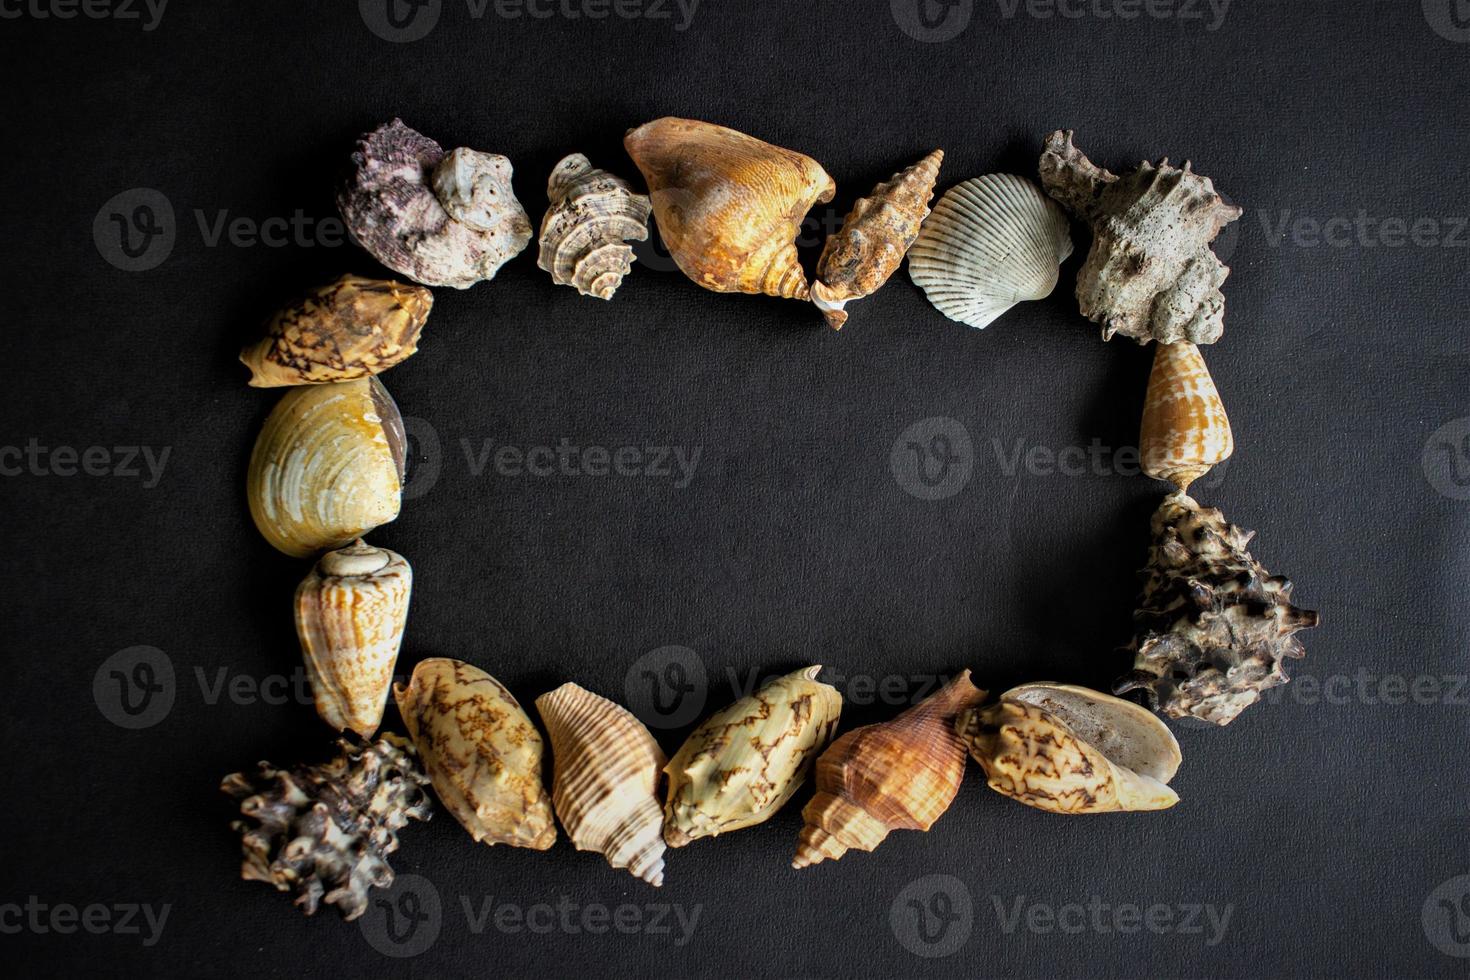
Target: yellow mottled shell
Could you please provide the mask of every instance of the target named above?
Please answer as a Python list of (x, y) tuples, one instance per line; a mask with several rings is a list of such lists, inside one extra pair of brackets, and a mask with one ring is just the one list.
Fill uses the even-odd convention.
[(622, 868), (657, 887), (663, 883), (665, 843), (662, 838), (663, 812), (656, 791), (665, 756), (645, 726), (623, 707), (569, 682), (537, 699), (536, 704), (551, 741), (554, 764), (553, 803), (558, 817), (576, 848), (602, 853), (613, 868)]
[(1081, 687), (1053, 684), (1028, 684), (1008, 692), (996, 704), (961, 712), (955, 728), (987, 775), (990, 788), (1027, 805), (1054, 813), (1073, 814), (1166, 809), (1178, 802), (1178, 795), (1166, 785), (1176, 772), (1180, 761), (1178, 745), (1170, 731), (1154, 714), (1133, 703)]
[(307, 557), (326, 549), (340, 547), (398, 516), (404, 470), (405, 431), (396, 404), (376, 377), (337, 384), (294, 388), (285, 394), (267, 419), (255, 443), (247, 475), (247, 499), (256, 527), (275, 548), (294, 557)]
[(642, 125), (626, 134), (625, 147), (645, 177), (661, 236), (679, 268), (695, 282), (713, 291), (753, 293), (805, 300), (810, 295), (794, 241), (811, 206), (832, 200), (836, 184), (814, 159), (727, 128), (699, 121), (666, 117)]
[(922, 222), (926, 218), (943, 157), (943, 150), (935, 150), (923, 159), (876, 186), (870, 196), (859, 199), (845, 219), (841, 230), (827, 239), (816, 269), (816, 279), (811, 288), (812, 297), (832, 329), (840, 329), (849, 315), (843, 309), (849, 300), (869, 296), (883, 286), (900, 264), (919, 233)]
[(417, 665), (407, 688), (398, 685), (394, 691), (402, 718), (415, 742), (433, 786), (441, 801), (477, 842), (545, 850), (555, 842), (556, 833), (552, 810), (541, 780), (543, 740), (514, 697), (499, 681), (467, 662), (434, 657)]
[(381, 722), (405, 628), (412, 582), (410, 564), (399, 554), (358, 541), (349, 547), (326, 553), (299, 586), (295, 596), (296, 626), (318, 715), (338, 732), (348, 728), (369, 739)]
[(433, 298), (429, 288), (346, 274), (333, 283), (311, 291), (306, 297), (276, 314), (267, 325), (265, 338), (242, 349), (240, 360), (252, 370), (251, 387), (271, 387), (329, 383), (375, 375), (403, 361), (417, 351), (417, 341), (432, 306)]
[(1199, 348), (1187, 340), (1169, 344), (1158, 344), (1147, 392), (1140, 437), (1142, 468), (1150, 477), (1173, 483), (1182, 491), (1212, 467), (1230, 457), (1234, 448), (1232, 431), (1218, 392)]
[(816, 792), (803, 811), (804, 822), (792, 866), (797, 869), (839, 858), (851, 848), (870, 852), (894, 829), (928, 830), (950, 805), (962, 784), (967, 749), (954, 730), (955, 715), (984, 699), (986, 693), (972, 685), (968, 669), (927, 699), (888, 722), (856, 729), (842, 736), (823, 753), (816, 765)]
[(741, 699), (707, 719), (689, 737), (668, 765), (669, 787), (665, 811), (665, 838), (670, 846), (681, 847), (696, 839), (760, 824), (778, 811), (806, 778), (816, 757), (834, 733), (841, 711), (841, 696), (832, 686), (815, 681), (821, 666), (813, 666), (772, 680), (754, 694)]

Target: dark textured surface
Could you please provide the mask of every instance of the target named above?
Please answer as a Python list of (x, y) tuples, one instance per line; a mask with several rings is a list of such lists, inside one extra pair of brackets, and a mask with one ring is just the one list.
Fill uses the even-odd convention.
[[(956, 4), (965, 28), (947, 42), (914, 40), (907, 2), (705, 3), (684, 20), (502, 17), (447, 0), (427, 38), (397, 45), (374, 36), (354, 3), (170, 3), (160, 21), (37, 18), (33, 1), (3, 0), (0, 40), (6, 131), (0, 223), (8, 307), (0, 395), (4, 447), (121, 447), (170, 450), (161, 478), (21, 473), (0, 477), (6, 677), (0, 903), (45, 903), (45, 913), (0, 907), (0, 957), (23, 974), (549, 976), (1464, 976), (1470, 915), (1465, 796), (1468, 515), (1466, 274), (1468, 31), (1462, 2), (1235, 2), (1217, 28), (1208, 4), (1149, 4), (1155, 12), (1198, 8), (1203, 20), (1140, 18), (1040, 18), (1000, 0)], [(1180, 805), (1164, 813), (1067, 819), (1025, 809), (988, 791), (974, 768), (952, 809), (929, 834), (896, 833), (879, 850), (797, 873), (788, 868), (806, 791), (767, 825), (671, 853), (659, 892), (561, 842), (547, 853), (476, 847), (446, 813), (405, 831), (394, 865), (426, 894), (392, 896), (397, 911), (441, 907), (417, 959), (387, 960), (383, 909), (362, 929), (327, 912), (307, 921), (265, 885), (243, 881), (220, 776), (254, 763), (326, 759), (332, 740), (311, 709), (276, 688), (301, 670), (288, 604), (305, 565), (274, 553), (251, 527), (241, 491), (251, 440), (278, 394), (248, 389), (234, 353), (291, 294), (349, 271), (382, 271), (355, 247), (316, 242), (354, 136), (396, 114), (441, 142), (507, 153), (532, 221), (545, 209), (544, 176), (567, 151), (634, 178), (620, 134), (662, 113), (712, 119), (817, 157), (840, 184), (828, 226), (876, 181), (941, 145), (941, 188), (990, 170), (1033, 175), (1044, 134), (1065, 125), (1100, 165), (1188, 155), (1247, 215), (1227, 236), (1226, 334), (1207, 354), (1236, 428), (1237, 458), (1195, 495), (1258, 534), (1254, 554), (1323, 616), (1290, 687), (1225, 730), (1181, 728)], [(713, 294), (641, 262), (609, 305), (552, 285), (529, 251), (470, 292), (439, 290), (420, 353), (384, 377), (419, 436), (416, 484), (399, 520), (371, 537), (414, 563), (416, 587), (402, 667), (434, 654), (469, 659), (504, 680), (523, 702), (569, 678), (625, 702), (640, 657), (669, 645), (693, 649), (710, 677), (707, 712), (733, 697), (728, 675), (819, 663), (906, 689), (968, 665), (990, 690), (1041, 677), (1104, 686), (1117, 674), (1158, 485), (1138, 475), (1003, 465), (1013, 449), (1133, 445), (1150, 353), (1124, 341), (1103, 346), (1070, 297), (1085, 231), (1061, 289), (978, 332), (941, 318), (902, 273), (834, 335), (801, 303)], [(477, 473), (464, 447), (557, 445), (700, 447), (693, 479)], [(969, 482), (939, 501), (908, 494), (889, 468), (899, 435), (932, 416), (957, 419), (973, 442)], [(138, 187), (159, 190), (175, 211), (176, 245), (155, 269), (121, 271), (110, 213), (131, 217)], [(110, 656), (143, 644), (173, 667), (172, 707), (158, 694), (135, 731), (121, 727)], [(51, 906), (169, 906), (160, 935), (58, 933)], [(312, 247), (208, 243), (220, 214), (259, 223), (302, 213)], [(1412, 236), (1313, 238), (1311, 224), (1360, 215), (1421, 228)], [(844, 729), (897, 711), (848, 681)], [(588, 932), (626, 902), (640, 906), (637, 934)], [(643, 907), (650, 902), (699, 913), (692, 937)], [(1119, 907), (1158, 905), (1174, 917), (1161, 935)], [(933, 942), (915, 936), (911, 898), (925, 906)], [(927, 875), (952, 875), (946, 915)], [(671, 753), (693, 721), (657, 732)]]

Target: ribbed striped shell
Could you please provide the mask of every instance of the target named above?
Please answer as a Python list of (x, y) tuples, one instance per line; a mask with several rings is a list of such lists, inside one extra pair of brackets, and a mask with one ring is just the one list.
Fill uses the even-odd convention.
[(1057, 285), (1060, 265), (1073, 251), (1065, 213), (1028, 179), (999, 173), (968, 180), (947, 191), (924, 224), (909, 254), (909, 275), (944, 316), (983, 329), (1018, 303), (1046, 298)]
[(359, 539), (353, 545), (325, 554), (295, 592), (296, 627), (318, 715), (337, 732), (349, 728), (365, 738), (371, 737), (381, 722), (406, 624), (412, 581), (410, 565), (400, 554), (371, 546)]
[(1151, 477), (1172, 483), (1182, 492), (1212, 467), (1230, 457), (1234, 447), (1232, 431), (1218, 392), (1200, 350), (1187, 340), (1169, 344), (1158, 344), (1148, 387), (1140, 435), (1142, 470)]
[(797, 869), (840, 857), (850, 849), (872, 851), (894, 828), (927, 831), (949, 806), (960, 788), (966, 764), (966, 747), (953, 729), (957, 714), (984, 699), (985, 692), (973, 686), (968, 669), (930, 697), (890, 721), (853, 730), (842, 736), (823, 753), (816, 765), (816, 793), (803, 811), (804, 825), (792, 864)]
[(551, 741), (554, 764), (553, 804), (569, 838), (578, 849), (602, 853), (613, 868), (624, 868), (656, 887), (662, 884), (666, 845), (662, 838), (663, 814), (656, 790), (665, 756), (648, 730), (627, 709), (569, 682), (537, 699), (536, 704)]
[(543, 219), (540, 232), (538, 266), (551, 273), (554, 282), (575, 287), (583, 295), (610, 300), (634, 261), (633, 249), (625, 241), (648, 239), (649, 197), (635, 193), (626, 182), (608, 172), (593, 167), (586, 156), (572, 153), (555, 166), (547, 184), (550, 206)]
[(646, 179), (661, 237), (678, 267), (698, 284), (713, 291), (763, 294), (805, 300), (810, 295), (794, 242), (805, 216), (814, 204), (829, 202), (835, 194), (835, 183), (815, 159), (778, 147), (732, 129), (700, 121), (665, 117), (642, 125), (626, 134), (624, 145)]

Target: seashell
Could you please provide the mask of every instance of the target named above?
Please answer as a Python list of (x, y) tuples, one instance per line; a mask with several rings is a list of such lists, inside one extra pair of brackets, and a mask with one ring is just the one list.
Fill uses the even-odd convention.
[(315, 913), (323, 902), (336, 906), (346, 920), (356, 919), (367, 910), (369, 889), (391, 885), (395, 875), (385, 858), (398, 849), (398, 832), (411, 820), (427, 821), (433, 814), (424, 788), (429, 781), (420, 769), (411, 743), (391, 732), (360, 748), (346, 739), (338, 740), (339, 754), (328, 763), (281, 770), (262, 760), (254, 773), (239, 772), (224, 777), (220, 790), (240, 801), (241, 819), (230, 824), (242, 837), (242, 879), (269, 882), (279, 891), (295, 891), (295, 903), (307, 916)]
[(706, 720), (692, 733), (666, 767), (669, 778), (664, 833), (668, 845), (679, 848), (696, 839), (756, 825), (770, 818), (791, 796), (807, 777), (815, 758), (835, 731), (841, 709), (841, 695), (832, 686), (815, 681), (821, 666), (812, 666), (772, 680), (752, 695), (740, 699)]
[(1182, 760), (1175, 737), (1157, 716), (1133, 703), (1082, 687), (1036, 682), (1009, 690), (994, 704), (961, 712), (955, 728), (987, 775), (989, 787), (1026, 805), (1051, 812), (1069, 814), (1166, 809), (1178, 802), (1178, 795), (1167, 786)]
[(1142, 469), (1149, 477), (1173, 483), (1181, 492), (1212, 467), (1230, 457), (1234, 447), (1230, 425), (1211, 375), (1197, 346), (1187, 341), (1157, 345), (1144, 408), (1140, 439)]
[(502, 843), (539, 850), (549, 849), (557, 838), (554, 821), (541, 778), (543, 747), (541, 737), (512, 694), (497, 680), (469, 663), (445, 658), (431, 658), (418, 664), (407, 687), (394, 687), (398, 707), (440, 800), (476, 841), (492, 846)]
[(1271, 574), (1246, 551), (1254, 533), (1230, 524), (1218, 509), (1202, 507), (1181, 491), (1166, 498), (1152, 518), (1153, 542), (1146, 567), (1140, 572), (1144, 587), (1134, 619), (1134, 670), (1113, 685), (1116, 694), (1142, 690), (1152, 705), (1172, 718), (1193, 717), (1224, 726), (1261, 698), (1262, 691), (1288, 682), (1283, 661), (1302, 658), (1305, 652), (1294, 633), (1318, 625), (1318, 614), (1291, 605), (1292, 582)]
[(815, 160), (727, 128), (705, 122), (665, 117), (629, 131), (624, 145), (646, 179), (660, 233), (678, 267), (695, 282), (713, 291), (752, 293), (805, 300), (810, 296), (794, 240), (810, 207), (833, 200), (836, 184)]
[(352, 156), (353, 171), (337, 193), (337, 205), (352, 238), (385, 266), (424, 285), (465, 288), (493, 277), (500, 266), (524, 249), (533, 235), (529, 219), (513, 192), (511, 163), (504, 156), (460, 148), (446, 154), (439, 144), (396, 119), (361, 137)]
[(973, 686), (968, 669), (931, 696), (888, 722), (855, 729), (838, 738), (818, 759), (815, 769), (816, 792), (803, 811), (804, 825), (792, 864), (797, 869), (841, 857), (850, 849), (872, 851), (894, 829), (928, 830), (951, 804), (960, 787), (966, 765), (966, 748), (954, 730), (956, 714), (984, 700), (985, 692)]
[(1094, 230), (1094, 241), (1076, 282), (1081, 314), (1102, 325), (1104, 341), (1119, 333), (1140, 342), (1213, 344), (1223, 333), (1224, 297), (1220, 290), (1230, 271), (1209, 248), (1223, 227), (1238, 219), (1243, 211), (1221, 199), (1209, 178), (1193, 173), (1188, 160), (1181, 171), (1164, 160), (1156, 167), (1146, 161), (1122, 178), (1098, 167), (1072, 145), (1073, 131), (1057, 131), (1047, 138), (1040, 164), (1041, 181), (1049, 194)]
[(337, 384), (296, 388), (287, 392), (269, 415), (256, 440), (247, 475), (247, 497), (252, 517), (263, 536), (277, 549), (295, 557), (307, 557), (325, 549), (338, 548), (398, 516), (403, 478), (406, 440), (401, 416), (389, 393), (375, 376)]
[(667, 760), (654, 738), (637, 718), (623, 708), (570, 682), (538, 698), (536, 704), (551, 740), (555, 771), (553, 793), (554, 809), (570, 839), (579, 850), (599, 851), (613, 868), (626, 868), (635, 876), (657, 887), (663, 883), (665, 842), (662, 837), (663, 813), (656, 791), (660, 772)]
[(849, 300), (870, 296), (880, 288), (896, 270), (917, 237), (921, 224), (930, 212), (928, 207), (943, 157), (943, 150), (936, 150), (917, 163), (877, 185), (870, 196), (859, 199), (845, 219), (841, 230), (826, 240), (811, 289), (812, 299), (833, 329), (840, 329), (848, 317), (844, 307)]
[(909, 275), (944, 316), (982, 330), (1020, 302), (1044, 299), (1053, 292), (1059, 276), (1059, 266), (1073, 253), (1066, 215), (1029, 180), (1008, 174), (991, 174), (964, 181), (947, 191), (923, 226), (909, 254)]
[(319, 716), (337, 731), (350, 728), (365, 739), (370, 738), (381, 722), (406, 624), (412, 581), (410, 564), (395, 552), (370, 546), (360, 539), (350, 546), (324, 554), (295, 592), (295, 618), (307, 674)]
[(253, 372), (249, 384), (254, 387), (274, 387), (335, 382), (375, 375), (398, 364), (416, 352), (418, 338), (432, 307), (432, 293), (424, 287), (345, 274), (333, 283), (311, 291), (306, 297), (277, 313), (267, 325), (265, 338), (242, 349), (239, 359)]
[(583, 295), (610, 300), (634, 261), (633, 248), (624, 242), (647, 240), (651, 199), (634, 192), (628, 183), (604, 170), (593, 168), (587, 157), (578, 153), (563, 158), (554, 168), (548, 182), (549, 208), (543, 219), (540, 233), (538, 266), (551, 273), (554, 282), (573, 286)]

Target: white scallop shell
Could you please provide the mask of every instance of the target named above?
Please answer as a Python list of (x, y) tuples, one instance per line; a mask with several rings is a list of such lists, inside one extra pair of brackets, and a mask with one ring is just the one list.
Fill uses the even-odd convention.
[(908, 257), (910, 276), (940, 312), (952, 319), (983, 329), (1019, 302), (1042, 299), (1050, 294), (1057, 284), (1060, 264), (1071, 255), (1073, 249), (1065, 213), (1030, 180), (1007, 174), (991, 174), (965, 181), (948, 190), (924, 223)]

